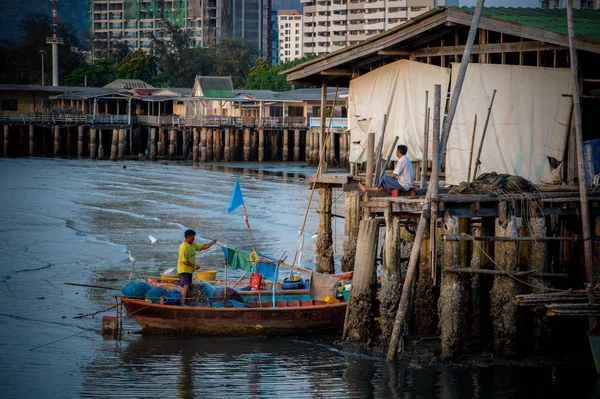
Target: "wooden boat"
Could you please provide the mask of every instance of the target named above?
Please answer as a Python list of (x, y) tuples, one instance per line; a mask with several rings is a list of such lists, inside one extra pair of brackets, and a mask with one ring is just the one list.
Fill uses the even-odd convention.
[(142, 333), (151, 334), (177, 334), (222, 337), (259, 336), (291, 336), (333, 333), (342, 331), (347, 303), (343, 302), (334, 304), (313, 300), (286, 299), (286, 295), (278, 295), (273, 308), (270, 296), (265, 297), (259, 302), (246, 302), (246, 306), (241, 308), (227, 307), (214, 308), (208, 307), (193, 307), (155, 304), (139, 300), (122, 297), (121, 301), (128, 315), (142, 327)]

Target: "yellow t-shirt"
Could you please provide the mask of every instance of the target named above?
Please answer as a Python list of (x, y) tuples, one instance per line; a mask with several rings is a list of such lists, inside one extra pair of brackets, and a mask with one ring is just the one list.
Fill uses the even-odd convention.
[(203, 245), (196, 243), (189, 244), (184, 241), (180, 246), (178, 252), (178, 259), (177, 270), (178, 274), (185, 273), (193, 273), (195, 269), (192, 267), (187, 266), (182, 262), (187, 261), (192, 264), (196, 264), (195, 257), (196, 251), (201, 251)]

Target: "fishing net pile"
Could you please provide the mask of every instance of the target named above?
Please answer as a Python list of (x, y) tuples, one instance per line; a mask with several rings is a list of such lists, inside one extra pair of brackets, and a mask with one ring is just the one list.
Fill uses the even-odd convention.
[(495, 172), (491, 172), (482, 174), (471, 183), (463, 182), (449, 191), (450, 194), (479, 194), (500, 195), (510, 193), (535, 193), (539, 192), (537, 186), (521, 176), (506, 174), (499, 174)]

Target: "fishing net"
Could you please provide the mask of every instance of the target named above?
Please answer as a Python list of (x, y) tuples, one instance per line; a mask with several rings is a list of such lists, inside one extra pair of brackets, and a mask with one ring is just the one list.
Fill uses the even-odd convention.
[(451, 194), (484, 194), (497, 195), (509, 193), (535, 193), (539, 191), (536, 185), (532, 183), (528, 180), (520, 176), (505, 174), (498, 174), (494, 172), (482, 174), (471, 183), (463, 182), (448, 192)]

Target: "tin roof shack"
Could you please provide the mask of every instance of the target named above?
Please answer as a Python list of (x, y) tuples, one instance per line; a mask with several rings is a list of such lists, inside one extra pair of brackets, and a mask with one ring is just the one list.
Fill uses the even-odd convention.
[[(485, 8), (480, 21), (445, 154), (445, 183), (457, 184), (468, 179), (471, 168), (479, 165), (482, 171), (522, 177), (537, 184), (533, 191), (509, 184), (511, 177), (502, 177), (483, 192), (472, 192), (473, 185), (453, 192), (441, 188), (431, 215), (429, 233), (423, 237), (418, 265), (414, 305), (404, 329), (412, 335), (426, 336), (436, 333), (439, 322), (444, 357), (464, 353), (466, 340), (493, 333), (495, 351), (501, 355), (523, 354), (522, 348), (551, 348), (550, 328), (544, 308), (518, 309), (515, 298), (517, 293), (545, 293), (551, 288), (579, 287), (585, 282), (581, 230), (574, 132), (566, 10)], [(453, 94), (454, 84), (473, 18), (473, 9), (438, 8), (359, 44), (310, 61), (285, 71), (291, 83), (349, 87), (348, 120), (351, 138), (350, 162), (363, 163), (374, 151), (375, 143), (383, 143), (375, 162), (393, 152), (393, 138), (408, 145), (412, 162), (432, 158), (423, 154), (433, 135), (433, 120), (444, 120), (447, 98)], [(346, 194), (346, 203), (343, 271), (355, 267), (355, 278), (371, 266), (363, 255), (359, 260), (357, 240), (364, 221), (383, 220), (386, 228), (380, 309), (382, 334), (374, 339), (386, 346), (389, 342), (399, 300), (401, 278), (405, 274), (412, 241), (411, 232), (429, 201), (421, 196), (390, 198), (365, 194), (361, 203), (353, 176), (324, 175), (315, 180), (320, 191), (342, 186)], [(579, 65), (584, 140), (598, 140), (598, 108), (600, 100), (600, 12), (596, 10), (574, 10), (575, 36)], [(589, 192), (592, 226), (595, 241), (600, 231), (597, 193)], [(433, 100), (434, 85), (441, 85), (441, 109), (435, 114)], [(600, 256), (594, 256), (594, 282), (600, 274)], [(321, 219), (329, 216), (327, 203), (319, 209)], [(470, 154), (483, 145), (480, 160)], [(323, 258), (329, 248), (326, 242), (319, 249)], [(330, 232), (319, 230), (319, 237), (331, 237)], [(369, 225), (365, 224), (362, 237), (367, 240)], [(376, 167), (370, 167), (368, 176), (359, 177), (370, 179)], [(597, 173), (597, 164), (587, 163)], [(475, 127), (475, 113), (480, 119)]]

